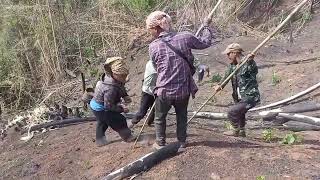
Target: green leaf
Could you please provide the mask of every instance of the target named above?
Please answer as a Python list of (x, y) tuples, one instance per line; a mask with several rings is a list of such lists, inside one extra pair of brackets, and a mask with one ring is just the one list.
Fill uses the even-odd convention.
[(215, 74), (214, 74), (211, 79), (212, 84), (213, 83), (217, 83), (221, 81), (222, 77), (219, 73)]
[(291, 145), (295, 143), (299, 143), (302, 142), (303, 137), (301, 137), (294, 133), (289, 133), (291, 134), (285, 134), (287, 135), (283, 138), (282, 143), (282, 144), (286, 144)]
[(294, 143), (296, 139), (293, 135), (289, 135), (288, 138), (287, 142), (289, 143), (286, 143), (290, 145)]
[(265, 176), (259, 176), (255, 178), (257, 179), (255, 180), (266, 180)]
[(271, 128), (267, 129), (262, 132), (263, 138), (266, 142), (271, 142), (275, 137), (274, 138), (274, 133), (273, 129), (269, 129)]

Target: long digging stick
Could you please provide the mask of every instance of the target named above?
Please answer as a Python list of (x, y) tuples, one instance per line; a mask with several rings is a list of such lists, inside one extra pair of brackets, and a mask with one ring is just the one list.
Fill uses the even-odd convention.
[[(269, 34), (267, 38), (256, 47), (251, 53), (252, 54), (256, 54), (256, 52), (270, 40), (284, 25), (286, 25), (296, 12), (297, 12), (310, 0), (303, 0), (287, 17), (281, 24), (277, 26), (277, 27), (273, 32)], [(236, 72), (249, 60), (249, 56), (245, 56), (241, 61), (241, 63), (238, 67), (237, 65), (236, 69), (222, 82), (221, 87), (224, 87)], [(222, 89), (219, 91), (215, 91), (201, 106), (193, 115), (188, 121), (187, 123), (188, 123), (196, 116), (198, 112), (200, 112), (203, 107), (219, 92), (222, 90)]]
[[(207, 19), (210, 19), (210, 21), (213, 17), (213, 15), (216, 10), (222, 2), (224, 0), (219, 0), (215, 6), (207, 17)], [(195, 35), (195, 37), (196, 35), (197, 37), (203, 28), (204, 26), (203, 23), (197, 31)]]
[[(135, 146), (141, 134), (142, 133), (145, 126), (146, 122), (154, 108), (155, 104), (155, 102), (154, 102), (148, 114), (147, 115), (147, 116), (141, 129), (137, 137), (133, 146), (134, 149), (135, 147)], [(219, 0), (208, 16), (207, 18), (210, 19), (214, 18), (213, 17), (213, 15), (216, 10), (223, 0)], [(198, 36), (202, 29), (203, 29), (204, 26), (203, 23), (196, 33), (195, 36)]]
[(136, 138), (136, 139), (133, 145), (133, 148), (135, 148), (135, 146), (138, 140), (141, 135), (146, 124), (148, 119), (149, 119), (150, 116), (155, 106), (155, 102), (154, 102), (147, 115), (144, 121), (143, 126), (142, 126), (138, 135)]

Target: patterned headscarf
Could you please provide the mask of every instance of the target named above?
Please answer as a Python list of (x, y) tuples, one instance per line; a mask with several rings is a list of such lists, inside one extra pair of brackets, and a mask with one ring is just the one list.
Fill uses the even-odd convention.
[[(129, 70), (124, 60), (122, 59), (124, 58), (118, 57), (110, 57), (112, 58), (108, 58), (104, 64), (106, 70), (107, 70), (106, 67), (109, 67), (112, 73), (119, 74), (127, 75), (129, 74)], [(111, 72), (106, 72), (109, 73)]]
[(241, 53), (244, 52), (244, 51), (241, 46), (240, 44), (236, 43), (231, 43), (233, 44), (229, 44), (225, 50), (225, 51), (222, 52), (222, 54), (228, 54), (232, 52), (237, 52)]
[(160, 11), (154, 11), (156, 12), (152, 12), (147, 18), (146, 21), (146, 25), (147, 29), (149, 29), (153, 28), (157, 26), (161, 27), (163, 30), (168, 31), (170, 30), (171, 26), (171, 21), (172, 21), (170, 16), (164, 12)]

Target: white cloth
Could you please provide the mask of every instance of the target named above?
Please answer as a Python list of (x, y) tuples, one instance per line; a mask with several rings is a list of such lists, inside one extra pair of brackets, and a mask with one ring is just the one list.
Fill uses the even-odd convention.
[(157, 73), (154, 66), (153, 62), (150, 60), (149, 60), (146, 65), (144, 76), (143, 86), (142, 87), (142, 91), (148, 94), (153, 95), (153, 91), (154, 91), (156, 85)]

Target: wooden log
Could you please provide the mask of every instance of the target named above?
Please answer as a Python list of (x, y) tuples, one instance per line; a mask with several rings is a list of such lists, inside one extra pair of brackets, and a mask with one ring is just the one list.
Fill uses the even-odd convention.
[[(95, 117), (88, 117), (86, 118), (79, 118), (65, 119), (61, 121), (53, 121), (41, 124), (35, 125), (30, 128), (30, 132), (39, 130), (44, 128), (57, 127), (62, 125), (71, 124), (87, 122), (97, 121)], [(25, 130), (21, 132), (23, 133), (22, 134), (27, 132), (29, 130)]]
[(266, 111), (263, 111), (259, 112), (259, 115), (263, 116), (267, 116), (271, 114), (273, 115), (276, 114), (283, 112), (281, 113), (298, 113), (314, 111), (320, 110), (320, 104), (301, 104), (303, 105), (298, 105), (280, 108), (270, 110)]
[(308, 124), (300, 122), (291, 121), (284, 123), (283, 126), (277, 128), (280, 129), (288, 130), (296, 132), (305, 131), (320, 131), (320, 127), (318, 126)]
[(178, 150), (180, 146), (181, 145), (177, 142), (168, 145), (159, 150), (150, 153), (131, 163), (113, 172), (102, 178), (103, 180), (107, 180), (122, 179), (132, 176), (141, 172), (146, 171), (153, 167), (155, 165), (166, 159), (174, 156), (178, 154)]
[[(320, 110), (320, 104), (305, 104), (296, 106), (298, 105), (296, 105), (282, 108), (273, 109), (268, 111), (263, 111), (259, 113), (260, 114), (258, 115), (262, 117), (264, 121), (271, 121), (275, 120), (279, 113), (299, 113), (315, 111)], [(288, 119), (281, 117), (283, 118), (279, 121), (277, 122), (281, 122), (281, 121), (285, 122), (289, 121)], [(287, 120), (284, 120), (285, 119)]]
[(309, 94), (315, 90), (319, 88), (320, 88), (320, 82), (316, 84), (311, 87), (310, 87), (307, 89), (295, 95), (280, 101), (264, 106), (251, 109), (248, 111), (256, 111), (260, 110), (274, 107), (284, 104), (288, 103), (292, 101), (305, 95)]
[[(30, 128), (30, 132), (39, 130), (44, 128), (48, 128), (52, 127), (52, 128), (64, 126), (69, 125), (73, 125), (81, 123), (91, 122), (96, 121), (96, 118), (94, 117), (86, 117), (82, 118), (74, 118), (64, 119), (60, 121), (53, 121), (41, 124), (35, 125)], [(127, 113), (123, 114), (127, 119), (131, 119), (134, 117), (134, 113)], [(25, 133), (29, 130), (24, 130), (20, 132), (23, 134)]]
[(292, 120), (293, 121), (301, 122), (314, 125), (319, 126), (320, 126), (320, 118), (313, 117), (300, 114), (293, 114), (283, 113), (279, 113), (278, 116), (281, 117)]

